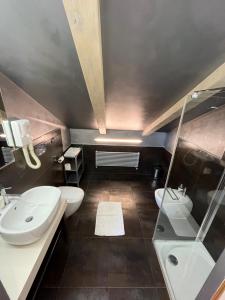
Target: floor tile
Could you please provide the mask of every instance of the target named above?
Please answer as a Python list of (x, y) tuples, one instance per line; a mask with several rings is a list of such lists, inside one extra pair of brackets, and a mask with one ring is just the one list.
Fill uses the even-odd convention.
[[(38, 291), (37, 296), (36, 294), (35, 300), (47, 300), (52, 299), (50, 300), (55, 300), (57, 299), (57, 295), (58, 289), (56, 288), (40, 288)], [(29, 300), (29, 297), (26, 299)]]
[(140, 212), (142, 212), (146, 214), (151, 211), (155, 211), (159, 212), (159, 208), (156, 203), (154, 199), (153, 201), (152, 199), (147, 203), (136, 203), (137, 208), (138, 212), (142, 213)]
[(78, 211), (78, 214), (83, 213), (87, 213), (85, 214), (89, 213), (92, 214), (96, 214), (98, 205), (99, 202), (95, 201), (97, 202), (89, 202), (85, 200), (84, 200), (81, 205)]
[(83, 177), (80, 182), (80, 188), (81, 188), (85, 191), (87, 191), (88, 185), (88, 181), (86, 177)]
[(157, 300), (170, 300), (168, 293), (166, 288), (158, 288), (157, 291)]
[(142, 231), (140, 222), (139, 217), (136, 210), (134, 209), (123, 209), (124, 222), (125, 232), (125, 237), (142, 237)]
[(96, 286), (103, 287), (107, 286), (107, 277), (109, 258), (109, 245), (108, 240), (94, 238), (88, 239), (82, 239), (73, 241), (70, 251), (67, 263), (62, 279), (60, 286), (67, 287), (89, 287)]
[(98, 180), (94, 181), (90, 181), (88, 184), (88, 191), (87, 189), (88, 193), (90, 191), (98, 191), (100, 192), (105, 191), (109, 191), (110, 187), (110, 181), (106, 180)]
[(151, 215), (152, 211), (156, 211), (159, 212), (159, 211), (158, 207), (154, 204), (152, 206), (152, 203), (135, 203), (136, 208), (138, 213), (148, 214)]
[(125, 239), (121, 240), (117, 239), (110, 239), (110, 253), (111, 267), (109, 270), (109, 286), (120, 287), (146, 286), (152, 286), (153, 282), (149, 264), (148, 262), (147, 255), (144, 245), (144, 241), (141, 239)]
[(136, 191), (134, 192), (133, 190), (133, 194), (134, 200), (136, 203), (140, 203), (147, 204), (153, 208), (157, 208), (155, 201), (154, 194), (154, 192), (152, 191)]
[(67, 287), (76, 286), (91, 286), (102, 287), (113, 286), (117, 287), (142, 286), (153, 286), (153, 280), (151, 270), (148, 259), (148, 255), (145, 249), (145, 244), (143, 239), (128, 239), (112, 238), (98, 239), (94, 238), (92, 239), (74, 241), (69, 256), (62, 279), (61, 286)]
[(109, 199), (109, 192), (104, 190), (92, 189), (93, 190), (88, 190), (88, 192), (87, 192), (85, 197), (84, 202), (91, 203), (97, 203), (101, 201), (108, 201)]
[(59, 288), (58, 292), (57, 299), (64, 300), (108, 300), (109, 298), (108, 290), (105, 288), (63, 288)]
[(157, 210), (153, 210), (146, 213), (144, 212), (138, 214), (140, 219), (140, 221), (143, 237), (148, 238), (152, 238), (154, 233), (155, 226), (158, 214), (158, 212)]
[(137, 213), (136, 205), (134, 201), (129, 200), (127, 201), (123, 201), (122, 204), (122, 209), (127, 210), (125, 209), (133, 210)]
[(120, 201), (121, 203), (123, 202), (130, 201), (134, 200), (132, 198), (132, 192), (130, 191), (124, 191), (120, 189), (113, 189), (110, 191), (109, 200), (110, 201)]
[[(144, 176), (139, 174), (107, 173), (100, 170), (94, 170), (83, 179), (83, 185), (85, 188), (85, 196), (81, 206), (77, 212), (70, 218), (66, 220), (66, 226), (70, 240), (68, 257), (64, 264), (64, 269), (58, 277), (59, 273), (55, 272), (56, 277), (54, 277), (54, 266), (50, 265), (50, 271), (44, 280), (42, 287), (39, 292), (39, 299), (58, 299), (62, 300), (66, 299), (85, 300), (120, 300), (124, 299), (135, 300), (143, 300), (147, 299), (156, 300), (169, 300), (165, 285), (151, 239), (154, 231), (158, 210), (154, 197), (154, 191), (151, 186), (151, 180), (148, 176)], [(121, 202), (123, 211), (125, 231), (125, 236), (117, 237), (98, 237), (94, 235), (97, 208), (100, 201), (104, 201)], [(56, 267), (59, 261), (53, 261), (53, 263)]]
[(71, 239), (76, 239), (80, 237), (93, 237), (94, 235), (95, 228), (96, 212), (95, 213), (92, 209), (92, 213), (77, 213), (72, 223), (69, 219), (70, 224), (69, 222), (70, 225), (67, 225), (68, 230), (68, 234)]
[(163, 277), (159, 264), (155, 250), (151, 239), (145, 239), (145, 245), (148, 255), (148, 261), (151, 268), (153, 280), (153, 285), (156, 287), (165, 287), (165, 283)]
[(158, 300), (157, 290), (152, 288), (113, 288), (109, 289), (109, 300), (153, 300)]
[(147, 180), (148, 179), (143, 179), (135, 181), (134, 181), (132, 185), (132, 189), (134, 192), (143, 191), (152, 191), (153, 189), (151, 185), (151, 179)]
[(118, 190), (118, 189), (122, 192), (131, 192), (132, 190), (132, 186), (130, 182), (128, 181), (111, 180), (109, 186), (109, 190), (110, 192), (114, 190)]
[(36, 296), (35, 300), (50, 300), (48, 299), (55, 300), (170, 300), (166, 289), (164, 288), (104, 288), (41, 288)]

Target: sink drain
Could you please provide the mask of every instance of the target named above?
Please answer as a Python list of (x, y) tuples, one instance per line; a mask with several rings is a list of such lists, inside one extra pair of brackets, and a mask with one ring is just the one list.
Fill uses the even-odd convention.
[(30, 216), (26, 218), (25, 221), (26, 222), (31, 222), (33, 220), (33, 216)]

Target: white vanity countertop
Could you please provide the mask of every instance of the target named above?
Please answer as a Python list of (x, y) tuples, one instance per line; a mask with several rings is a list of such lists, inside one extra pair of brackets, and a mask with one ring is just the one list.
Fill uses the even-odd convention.
[(0, 279), (10, 299), (11, 300), (25, 300), (43, 260), (54, 235), (59, 224), (62, 218), (67, 205), (65, 201), (61, 201), (57, 212), (52, 223), (41, 239), (34, 243), (29, 245), (23, 246), (15, 246), (11, 245), (4, 241), (0, 234)]

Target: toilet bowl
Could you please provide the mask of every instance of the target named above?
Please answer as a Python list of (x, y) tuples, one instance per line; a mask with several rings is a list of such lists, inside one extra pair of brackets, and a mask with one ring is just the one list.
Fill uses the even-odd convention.
[(81, 204), (84, 197), (84, 192), (81, 188), (68, 186), (62, 186), (58, 188), (61, 190), (61, 199), (65, 200), (67, 203), (67, 207), (64, 214), (67, 219), (69, 217), (78, 210)]

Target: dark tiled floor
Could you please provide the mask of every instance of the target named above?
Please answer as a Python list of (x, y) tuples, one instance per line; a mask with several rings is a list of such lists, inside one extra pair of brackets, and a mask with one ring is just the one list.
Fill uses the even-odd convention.
[[(141, 176), (135, 180), (111, 180), (107, 174), (107, 180), (85, 179), (84, 183), (86, 187), (85, 192), (85, 198), (79, 211), (67, 221), (67, 225), (69, 240), (69, 253), (59, 276), (58, 265), (61, 260), (59, 252), (57, 258), (53, 258), (36, 299), (60, 299), (99, 300), (103, 299), (112, 300), (120, 300), (124, 299), (135, 300), (143, 300), (147, 299), (158, 300), (169, 300), (168, 296), (153, 246), (151, 241), (158, 212), (154, 199), (154, 192), (151, 188), (149, 180), (146, 176)], [(99, 201), (118, 201), (122, 203), (124, 217), (125, 231), (125, 236), (121, 237), (98, 237), (94, 235), (95, 223), (95, 219), (97, 207)]]
[(133, 300), (131, 299), (140, 300), (155, 300), (153, 299), (161, 300), (165, 300), (169, 299), (165, 288), (159, 288), (161, 289), (155, 288), (41, 288), (39, 295), (40, 299), (45, 300), (49, 299), (54, 300), (97, 300)]

